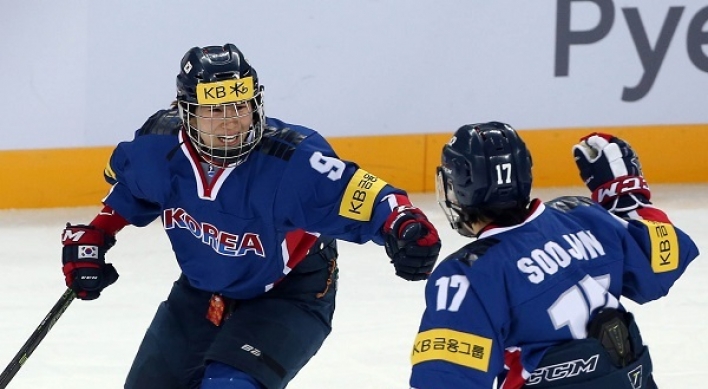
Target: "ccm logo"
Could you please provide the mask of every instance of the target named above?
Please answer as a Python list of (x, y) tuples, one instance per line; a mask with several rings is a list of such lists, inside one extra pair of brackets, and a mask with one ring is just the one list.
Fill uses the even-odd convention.
[(620, 195), (640, 191), (648, 191), (649, 189), (648, 185), (643, 177), (628, 177), (624, 179), (611, 182), (610, 184), (603, 187), (598, 188), (597, 192), (597, 201), (603, 204), (606, 200), (610, 200)]

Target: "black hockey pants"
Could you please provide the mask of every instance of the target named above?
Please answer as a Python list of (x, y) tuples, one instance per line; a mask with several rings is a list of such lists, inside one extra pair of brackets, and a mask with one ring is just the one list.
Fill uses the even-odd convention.
[(125, 383), (125, 389), (191, 389), (199, 387), (207, 361), (218, 361), (232, 366), (252, 376), (267, 389), (282, 389), (319, 349), (330, 332), (335, 305), (337, 269), (336, 264), (336, 242), (332, 241), (322, 252), (309, 255), (292, 271), (270, 291), (256, 298), (248, 300), (227, 301), (228, 316), (219, 328), (205, 318), (212, 294), (192, 287), (183, 275), (176, 281), (167, 300), (161, 304), (141, 344)]
[[(538, 368), (533, 372), (523, 388), (546, 389), (658, 389), (652, 375), (653, 367), (648, 348), (643, 343), (639, 329), (630, 313), (609, 309), (600, 314), (590, 323), (588, 338), (572, 341), (553, 347), (547, 351)], [(627, 357), (618, 362), (618, 350)]]

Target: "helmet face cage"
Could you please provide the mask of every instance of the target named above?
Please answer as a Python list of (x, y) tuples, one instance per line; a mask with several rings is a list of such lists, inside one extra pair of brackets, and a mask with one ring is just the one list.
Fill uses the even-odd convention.
[(236, 166), (244, 162), (249, 154), (258, 144), (262, 138), (265, 120), (263, 105), (263, 87), (259, 85), (255, 70), (250, 66), (236, 46), (229, 44), (222, 46), (194, 47), (182, 58), (181, 71), (177, 77), (177, 95), (178, 109), (188, 136), (197, 151), (207, 163), (220, 167)]
[(436, 183), (436, 195), (437, 201), (448, 221), (452, 229), (456, 231), (461, 235), (470, 237), (473, 236), (471, 231), (463, 227), (463, 223), (466, 219), (465, 214), (460, 206), (454, 193), (453, 184), (451, 179), (449, 173), (445, 174), (445, 167), (441, 166), (437, 168)]
[[(250, 101), (212, 105), (198, 104), (180, 101), (178, 107), (181, 117), (190, 140), (198, 152), (207, 163), (220, 167), (236, 166), (245, 161), (249, 153), (255, 148), (262, 138), (264, 118), (262, 106), (255, 98)], [(251, 123), (245, 131), (230, 135), (220, 129), (231, 126), (230, 121), (239, 121), (246, 116), (251, 116)]]

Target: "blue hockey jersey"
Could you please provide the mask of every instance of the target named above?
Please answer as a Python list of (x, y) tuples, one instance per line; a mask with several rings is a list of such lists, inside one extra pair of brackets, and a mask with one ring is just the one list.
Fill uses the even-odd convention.
[[(134, 226), (145, 226), (160, 216), (182, 272), (195, 287), (238, 299), (251, 298), (267, 291), (294, 267), (299, 259), (290, 257), (299, 247), (305, 236), (326, 236), (358, 243), (370, 241), (383, 245), (382, 225), (391, 212), (402, 192), (351, 162), (341, 160), (322, 136), (308, 128), (268, 118), (262, 141), (240, 166), (214, 170), (212, 178), (202, 165), (174, 111), (160, 111), (149, 120), (132, 141), (120, 143), (113, 152), (105, 172), (106, 179), (114, 186), (103, 201)], [(148, 128), (158, 121), (167, 122), (159, 125), (156, 130)]]
[(624, 309), (618, 300), (622, 295), (640, 304), (663, 297), (698, 253), (697, 247), (686, 234), (669, 223), (641, 220), (623, 221), (586, 198), (567, 197), (544, 204), (537, 200), (532, 201), (532, 212), (524, 223), (510, 227), (485, 229), (477, 241), (464, 247), (441, 262), (428, 280), (425, 291), (426, 307), (411, 355), (413, 367), (410, 382), (411, 387), (421, 389), (445, 388), (490, 389), (496, 377), (505, 371), (505, 355), (520, 354), (520, 377), (506, 377), (518, 383), (528, 379), (549, 347), (569, 340), (587, 338), (586, 324), (601, 307)]

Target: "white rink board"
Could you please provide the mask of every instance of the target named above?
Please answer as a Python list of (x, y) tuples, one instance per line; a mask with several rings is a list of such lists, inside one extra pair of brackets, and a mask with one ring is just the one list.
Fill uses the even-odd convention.
[[(20, 149), (107, 146), (130, 137), (152, 112), (167, 106), (175, 96), (174, 82), (181, 56), (191, 47), (235, 42), (255, 66), (266, 89), (266, 114), (292, 122), (309, 125), (328, 137), (389, 134), (450, 132), (464, 123), (502, 119), (520, 129), (708, 123), (705, 98), (708, 87), (708, 39), (702, 31), (708, 30), (708, 3), (692, 0), (675, 0), (670, 3), (629, 0), (499, 0), (491, 2), (451, 1), (432, 3), (421, 0), (348, 0), (326, 3), (314, 0), (281, 0), (249, 2), (180, 0), (112, 1), (14, 2), (0, 14), (0, 35), (14, 38), (0, 40), (0, 71), (6, 93), (0, 94), (1, 150)], [(626, 88), (633, 101), (622, 100)], [(572, 43), (585, 39), (589, 44)]]

